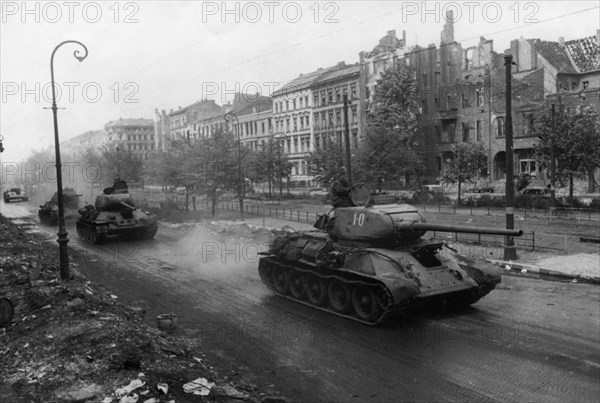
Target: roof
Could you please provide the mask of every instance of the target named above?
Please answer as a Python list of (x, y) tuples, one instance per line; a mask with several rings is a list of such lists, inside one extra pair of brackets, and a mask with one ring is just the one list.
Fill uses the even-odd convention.
[(214, 100), (202, 100), (187, 106), (183, 108), (178, 109), (169, 113), (168, 116), (172, 116), (190, 111), (199, 111), (202, 113), (210, 113), (220, 107), (216, 103)]
[(314, 81), (313, 84), (318, 84), (339, 79), (345, 77), (356, 75), (358, 76), (360, 73), (360, 67), (357, 63), (356, 65), (346, 66), (337, 70), (329, 71), (323, 74)]
[(543, 41), (539, 39), (529, 39), (528, 41), (534, 46), (538, 53), (560, 72), (563, 73), (577, 73), (576, 69), (571, 62), (565, 49), (557, 42)]
[(598, 40), (596, 36), (592, 36), (584, 38), (565, 42), (565, 46), (572, 58), (577, 68), (581, 72), (585, 72), (600, 69), (600, 45), (598, 44)]
[(327, 68), (320, 68), (317, 70), (307, 74), (302, 74), (295, 79), (285, 85), (280, 89), (274, 91), (273, 96), (275, 96), (286, 93), (292, 91), (297, 91), (303, 89), (308, 88), (318, 79), (324, 74), (328, 72), (338, 68), (338, 65)]
[(136, 127), (154, 127), (154, 121), (151, 119), (146, 119), (142, 118), (136, 119), (125, 119), (121, 118), (118, 120), (109, 122), (105, 126), (105, 128), (116, 127), (127, 127), (131, 126)]

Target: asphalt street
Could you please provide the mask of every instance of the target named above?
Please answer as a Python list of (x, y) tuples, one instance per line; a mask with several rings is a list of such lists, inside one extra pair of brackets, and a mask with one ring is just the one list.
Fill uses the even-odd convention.
[[(549, 281), (505, 276), (501, 285), (478, 303), (463, 311), (417, 312), (405, 320), (380, 328), (373, 328), (337, 317), (275, 296), (261, 283), (257, 270), (257, 253), (265, 245), (228, 232), (220, 232), (200, 226), (161, 226), (155, 240), (132, 243), (117, 243), (95, 246), (79, 241), (70, 221), (71, 254), (82, 272), (93, 281), (103, 284), (123, 301), (146, 309), (149, 323), (158, 314), (172, 312), (178, 316), (178, 333), (199, 338), (212, 364), (232, 373), (244, 367), (255, 374), (257, 384), (272, 384), (284, 394), (298, 401), (380, 402), (399, 401), (597, 401), (600, 391), (600, 288), (594, 285)], [(0, 213), (23, 223), (37, 223), (35, 208), (24, 203), (2, 204)], [(25, 226), (53, 238), (57, 228)], [(53, 241), (43, 247), (56, 247)]]

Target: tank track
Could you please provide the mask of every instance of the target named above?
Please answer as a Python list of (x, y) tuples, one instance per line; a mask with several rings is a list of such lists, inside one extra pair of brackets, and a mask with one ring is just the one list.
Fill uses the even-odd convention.
[(105, 240), (105, 236), (98, 236), (97, 229), (95, 225), (78, 221), (77, 220), (76, 227), (78, 236), (83, 239), (94, 244), (98, 244)]
[(134, 232), (128, 234), (98, 235), (97, 230), (97, 225), (85, 222), (77, 221), (76, 226), (78, 236), (83, 239), (94, 244), (98, 244), (106, 241), (112, 238), (121, 238), (124, 240), (132, 240), (153, 239), (158, 230), (158, 225), (155, 224), (149, 227), (145, 227), (139, 228)]
[[(329, 270), (319, 271), (311, 266), (285, 263), (278, 259), (270, 257), (262, 257), (259, 266), (259, 272), (262, 282), (277, 295), (322, 311), (371, 326), (379, 326), (401, 317), (408, 311), (408, 301), (404, 301), (398, 304), (392, 304), (393, 299), (389, 290), (383, 283), (371, 278), (362, 278), (356, 275), (351, 278), (343, 277)], [(309, 301), (307, 295), (307, 286), (305, 281), (302, 285), (303, 290), (298, 298), (293, 295), (291, 280), (295, 275), (304, 276), (314, 276), (328, 285), (327, 290), (327, 300), (321, 304), (316, 304)], [(366, 319), (364, 311), (362, 317), (356, 311), (353, 293), (359, 286), (377, 294), (377, 313)], [(349, 289), (351, 302), (349, 309), (342, 311), (335, 309), (329, 294), (329, 290), (333, 281), (337, 281)], [(274, 283), (273, 274), (274, 269), (285, 270), (287, 289), (283, 290)], [(296, 288), (296, 295), (300, 294)]]

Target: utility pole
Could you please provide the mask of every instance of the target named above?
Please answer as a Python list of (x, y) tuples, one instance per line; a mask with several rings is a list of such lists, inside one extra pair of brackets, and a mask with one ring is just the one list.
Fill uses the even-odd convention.
[(349, 131), (348, 110), (348, 98), (347, 94), (343, 94), (344, 116), (344, 131), (345, 153), (345, 159), (346, 171), (349, 185), (352, 186), (353, 183), (351, 167), (351, 162), (350, 139)]
[(556, 166), (554, 145), (555, 127), (555, 105), (554, 102), (551, 106), (551, 119), (552, 131), (550, 139), (550, 154), (551, 185), (551, 207), (550, 211), (552, 216), (554, 216), (556, 207), (555, 184)]
[[(510, 230), (514, 229), (514, 192), (513, 153), (513, 133), (511, 104), (512, 92), (511, 86), (513, 57), (512, 55), (505, 56), (506, 84), (505, 98), (506, 106), (506, 142), (505, 146), (506, 160), (506, 229)], [(517, 255), (513, 236), (507, 236), (504, 251), (504, 260), (517, 260)]]

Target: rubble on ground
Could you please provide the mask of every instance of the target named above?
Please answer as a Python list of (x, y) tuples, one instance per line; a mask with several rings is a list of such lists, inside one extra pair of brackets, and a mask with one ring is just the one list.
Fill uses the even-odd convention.
[[(0, 296), (9, 299), (14, 306), (14, 316), (11, 323), (0, 329), (0, 402), (54, 401), (59, 402), (168, 402), (284, 400), (267, 396), (254, 388), (247, 390), (244, 378), (234, 381), (226, 376), (220, 376), (213, 367), (205, 363), (202, 347), (197, 340), (173, 336), (157, 328), (144, 318), (144, 311), (123, 304), (100, 286), (89, 281), (80, 274), (75, 263), (71, 264), (71, 281), (60, 281), (57, 246), (38, 242), (32, 234), (27, 234), (0, 215)], [(189, 384), (195, 382), (205, 386), (200, 395), (189, 393)]]

